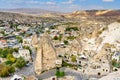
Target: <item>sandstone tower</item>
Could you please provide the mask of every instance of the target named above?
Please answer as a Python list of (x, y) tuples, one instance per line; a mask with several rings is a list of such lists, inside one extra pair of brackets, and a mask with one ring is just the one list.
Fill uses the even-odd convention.
[(34, 34), (32, 37), (32, 43), (33, 47), (37, 47), (38, 45), (38, 39), (37, 34)]
[(37, 53), (35, 65), (35, 70), (36, 74), (39, 74), (37, 75), (41, 74), (42, 71), (47, 70), (48, 70), (55, 67), (55, 62), (57, 58), (55, 49), (54, 48), (48, 36), (46, 35), (45, 35), (41, 37), (39, 43), (38, 44)]

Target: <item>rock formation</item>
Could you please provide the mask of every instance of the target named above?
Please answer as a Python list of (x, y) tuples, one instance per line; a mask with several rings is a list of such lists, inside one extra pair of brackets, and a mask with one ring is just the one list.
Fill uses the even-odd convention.
[(35, 33), (32, 37), (32, 43), (33, 47), (37, 47), (38, 43), (37, 33), (36, 35)]
[(36, 74), (39, 74), (37, 75), (41, 74), (42, 71), (47, 70), (48, 70), (55, 67), (55, 62), (57, 58), (55, 49), (54, 48), (48, 36), (45, 35), (41, 37), (39, 42), (38, 45), (37, 53), (35, 65), (35, 70)]
[(109, 74), (108, 75), (101, 78), (98, 80), (120, 80), (120, 70), (116, 71), (118, 72), (113, 72)]

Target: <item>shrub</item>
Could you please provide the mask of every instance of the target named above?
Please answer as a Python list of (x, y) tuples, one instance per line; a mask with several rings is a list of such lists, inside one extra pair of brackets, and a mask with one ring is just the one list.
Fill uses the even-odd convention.
[(64, 77), (65, 76), (65, 72), (57, 70), (55, 75), (58, 77)]
[(53, 40), (58, 40), (58, 37), (56, 36), (54, 36)]
[(77, 37), (71, 36), (67, 37), (68, 40), (73, 40)]
[(76, 60), (76, 56), (72, 55), (71, 57), (71, 61), (74, 62), (78, 61)]
[(22, 37), (16, 36), (16, 40), (17, 39), (19, 43), (23, 43)]
[(9, 76), (8, 68), (6, 67), (2, 68), (2, 71), (0, 73), (0, 77), (5, 77)]
[(14, 73), (15, 72), (15, 68), (13, 66), (9, 66), (9, 70), (8, 68), (9, 73)]
[(70, 30), (78, 31), (80, 30), (76, 27), (68, 27), (67, 26), (66, 31), (72, 31)]
[(64, 44), (67, 45), (68, 45), (68, 41), (66, 40), (64, 40)]
[(3, 64), (0, 64), (0, 77), (6, 77), (10, 75), (10, 74), (15, 72), (15, 68), (12, 66), (7, 66)]
[(7, 59), (13, 63), (16, 61), (16, 57), (15, 59), (12, 54), (8, 54), (7, 57)]
[(21, 68), (25, 66), (26, 64), (25, 60), (24, 59), (20, 57), (21, 58), (18, 58), (15, 64), (15, 65), (17, 68)]
[(12, 62), (8, 60), (8, 61), (5, 62), (6, 65), (12, 65), (13, 63)]

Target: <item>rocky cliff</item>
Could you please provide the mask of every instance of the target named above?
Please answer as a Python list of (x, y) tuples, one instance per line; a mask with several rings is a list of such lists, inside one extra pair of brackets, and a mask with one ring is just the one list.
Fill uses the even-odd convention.
[(37, 34), (34, 34), (32, 37), (32, 43), (33, 47), (37, 47), (38, 45), (38, 39)]
[(109, 74), (108, 75), (103, 77), (100, 79), (98, 80), (120, 80), (120, 70), (116, 71), (118, 72), (113, 72)]

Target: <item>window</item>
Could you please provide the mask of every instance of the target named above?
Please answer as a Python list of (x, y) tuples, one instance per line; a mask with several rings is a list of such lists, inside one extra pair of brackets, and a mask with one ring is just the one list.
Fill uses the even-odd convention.
[(101, 74), (99, 71), (98, 73), (99, 77)]
[(55, 80), (55, 78), (52, 78), (52, 80)]
[(107, 69), (106, 72), (108, 71)]
[(78, 62), (81, 64), (81, 61)]
[(17, 78), (13, 79), (16, 80), (17, 80)]

